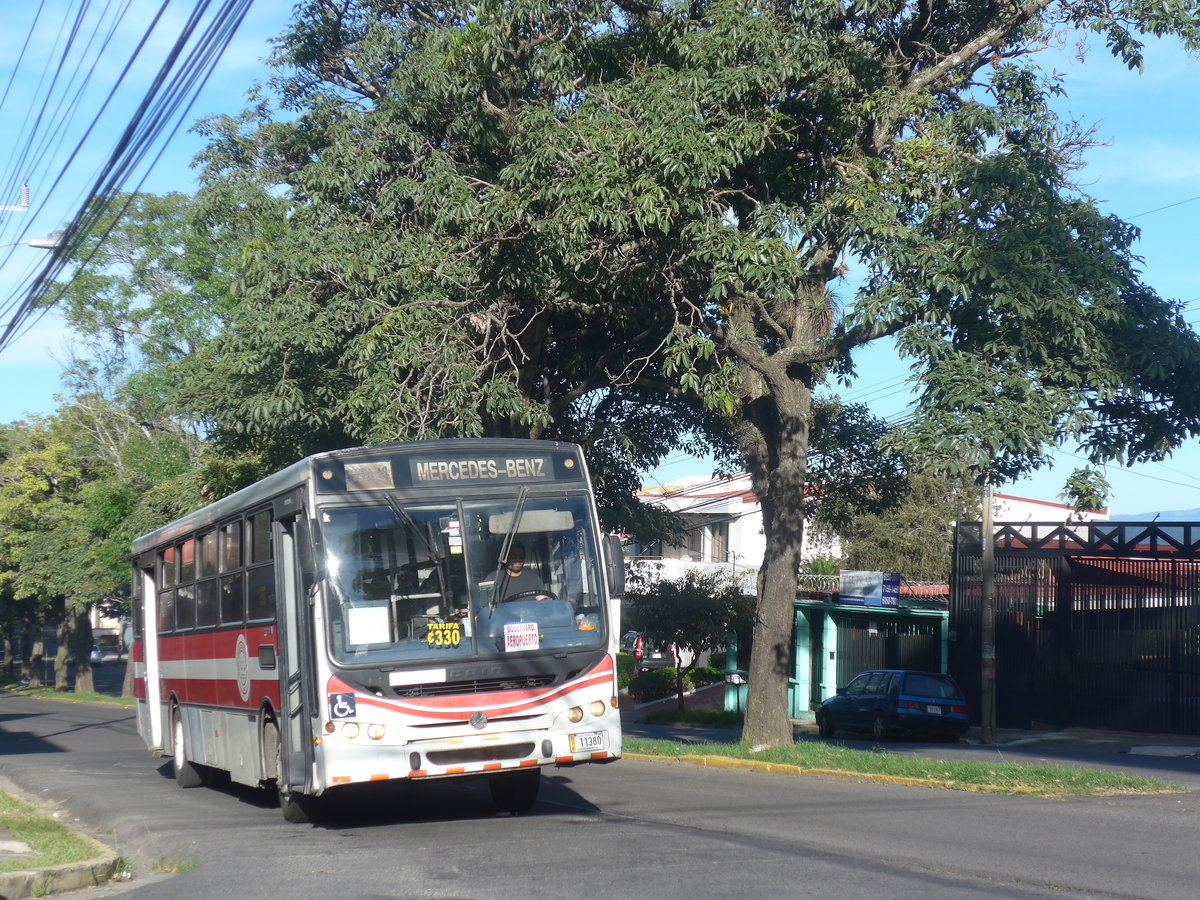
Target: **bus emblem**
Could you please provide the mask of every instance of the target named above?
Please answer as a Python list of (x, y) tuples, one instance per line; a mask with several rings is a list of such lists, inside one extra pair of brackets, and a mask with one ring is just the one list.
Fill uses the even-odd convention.
[(250, 679), (248, 649), (245, 634), (238, 635), (236, 647), (236, 669), (238, 689), (240, 697), (243, 702), (248, 702), (250, 695)]
[(485, 713), (481, 711), (476, 711), (471, 716), (468, 723), (475, 729), (480, 730), (486, 727), (489, 722)]

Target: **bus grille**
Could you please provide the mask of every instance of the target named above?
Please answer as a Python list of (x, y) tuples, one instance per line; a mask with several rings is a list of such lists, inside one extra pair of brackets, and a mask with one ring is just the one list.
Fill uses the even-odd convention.
[(494, 745), (476, 748), (465, 748), (431, 751), (426, 755), (430, 762), (440, 766), (455, 765), (506, 760), (525, 759), (533, 754), (535, 746), (533, 742), (508, 745)]
[(535, 689), (553, 684), (555, 679), (554, 675), (531, 675), (491, 679), (477, 679), (453, 682), (438, 682), (399, 686), (394, 689), (397, 696), (403, 698), (410, 698), (462, 694), (487, 693), (503, 691)]

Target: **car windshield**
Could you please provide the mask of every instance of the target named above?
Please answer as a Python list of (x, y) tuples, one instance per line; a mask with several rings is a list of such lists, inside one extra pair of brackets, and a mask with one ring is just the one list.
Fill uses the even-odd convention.
[(320, 517), (325, 550), (329, 642), (333, 657), (342, 664), (437, 663), (480, 656), (515, 655), (603, 647), (606, 634), (595, 549), (585, 497), (559, 495), (456, 504), (390, 505), (323, 508)]

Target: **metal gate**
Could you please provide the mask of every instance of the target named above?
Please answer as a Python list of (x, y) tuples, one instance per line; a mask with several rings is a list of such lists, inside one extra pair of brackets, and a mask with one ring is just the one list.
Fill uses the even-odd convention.
[[(1083, 727), (1116, 730), (1200, 734), (1200, 526), (1145, 523), (998, 524), (995, 538), (996, 718), (1000, 727)], [(979, 526), (963, 525), (956, 536), (955, 570), (950, 608), (951, 669), (966, 690), (973, 709), (980, 709), (981, 586)]]
[(861, 671), (869, 669), (900, 668), (941, 671), (941, 622), (903, 617), (894, 615), (871, 617), (858, 613), (830, 612), (837, 625), (837, 684), (842, 687)]

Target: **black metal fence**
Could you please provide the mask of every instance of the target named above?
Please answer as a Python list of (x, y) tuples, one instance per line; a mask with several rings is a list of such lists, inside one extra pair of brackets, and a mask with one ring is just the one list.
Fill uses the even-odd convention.
[(837, 685), (844, 686), (859, 672), (870, 669), (902, 668), (941, 671), (941, 648), (940, 621), (916, 620), (905, 617), (880, 617), (873, 619), (858, 615), (833, 613), (837, 626)]
[[(996, 707), (999, 727), (1073, 727), (1200, 735), (1200, 555), (1189, 525), (1155, 526), (1151, 523), (1097, 523), (1067, 527), (1046, 525), (998, 526), (995, 545)], [(950, 670), (962, 683), (974, 710), (980, 709), (981, 579), (979, 533), (976, 526), (958, 533), (950, 610), (951, 645)]]

